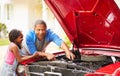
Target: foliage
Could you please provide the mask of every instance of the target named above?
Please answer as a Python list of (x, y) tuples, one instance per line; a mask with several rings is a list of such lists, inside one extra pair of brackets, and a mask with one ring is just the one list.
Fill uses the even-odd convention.
[(0, 32), (6, 29), (7, 28), (5, 24), (0, 23)]
[(65, 43), (66, 43), (69, 48), (71, 47), (71, 43), (67, 36), (64, 36)]
[(7, 38), (1, 38), (0, 41), (0, 46), (7, 45), (9, 44), (9, 39)]
[(5, 33), (3, 34), (6, 35), (7, 33), (7, 28), (5, 24), (1, 23), (0, 24), (0, 38), (1, 36), (1, 32)]

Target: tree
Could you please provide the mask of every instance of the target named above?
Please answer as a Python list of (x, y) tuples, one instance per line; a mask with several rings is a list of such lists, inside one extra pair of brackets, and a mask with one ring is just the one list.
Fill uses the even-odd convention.
[(0, 24), (0, 39), (1, 37), (1, 36), (2, 31), (5, 35), (7, 32), (7, 28), (5, 24), (1, 23)]

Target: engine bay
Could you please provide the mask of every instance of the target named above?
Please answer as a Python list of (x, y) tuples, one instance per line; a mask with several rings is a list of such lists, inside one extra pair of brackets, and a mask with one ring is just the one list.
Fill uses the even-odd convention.
[[(77, 55), (76, 56), (80, 57), (78, 60), (76, 57), (76, 59), (72, 61), (66, 58), (65, 55), (63, 55), (56, 57), (56, 60), (54, 61), (48, 61), (45, 59), (43, 59), (43, 60), (32, 63), (26, 66), (27, 68), (26, 67), (27, 73), (26, 71), (27, 76), (40, 76), (38, 75), (43, 76), (85, 76), (86, 73), (93, 73), (100, 68), (108, 65), (113, 63), (113, 61), (111, 57), (110, 56), (96, 55), (82, 55), (78, 56), (78, 54), (76, 53)], [(118, 60), (119, 62), (119, 58), (115, 58), (117, 62)], [(45, 75), (46, 73), (47, 71), (47, 75)], [(59, 74), (56, 74), (57, 73)]]

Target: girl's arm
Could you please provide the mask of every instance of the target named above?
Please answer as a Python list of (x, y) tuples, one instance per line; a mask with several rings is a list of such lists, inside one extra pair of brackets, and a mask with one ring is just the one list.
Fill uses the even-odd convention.
[(20, 54), (17, 46), (13, 46), (11, 49), (11, 50), (13, 53), (18, 62), (20, 62), (24, 61), (28, 59), (34, 58), (39, 56), (39, 54), (37, 52), (32, 55), (28, 56), (21, 56)]

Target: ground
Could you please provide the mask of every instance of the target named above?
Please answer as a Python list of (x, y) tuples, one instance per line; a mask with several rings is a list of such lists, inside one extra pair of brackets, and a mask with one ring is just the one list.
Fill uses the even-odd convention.
[(0, 52), (1, 50), (0, 55), (0, 67), (2, 63), (2, 62), (7, 50), (8, 45), (4, 46), (0, 46)]

